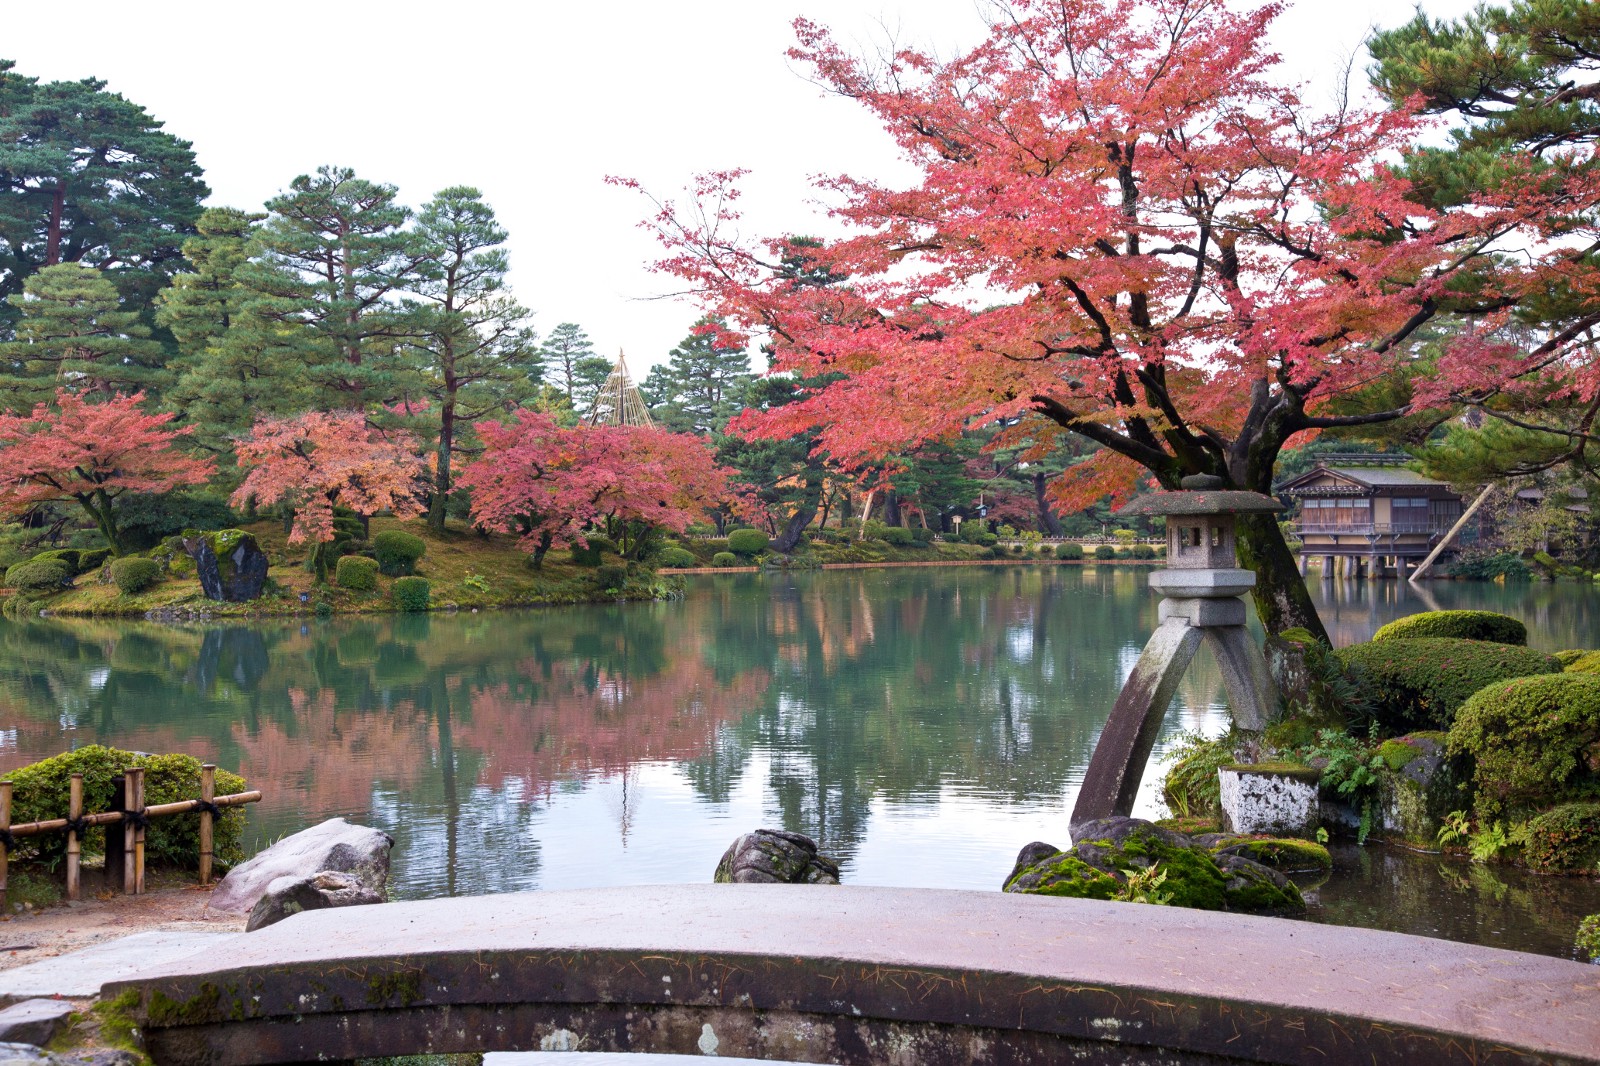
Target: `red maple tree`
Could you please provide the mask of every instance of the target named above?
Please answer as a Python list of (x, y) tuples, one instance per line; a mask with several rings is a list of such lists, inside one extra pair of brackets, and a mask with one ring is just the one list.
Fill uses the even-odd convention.
[(359, 411), (311, 412), (290, 418), (258, 418), (250, 435), (237, 443), (238, 465), (249, 472), (231, 499), (236, 506), (253, 499), (261, 506), (285, 501), (295, 510), (289, 543), (313, 542), (306, 566), (326, 578), (325, 546), (334, 539), (333, 508), (340, 505), (366, 517), (384, 510), (404, 519), (422, 514), (417, 485), (425, 466), (413, 437), (403, 432), (379, 433)]
[[(1430, 211), (1391, 165), (1418, 135), (1411, 115), (1345, 106), (1320, 114), (1299, 99), (1263, 42), (1277, 3), (1242, 12), (1195, 0), (999, 0), (985, 42), (950, 60), (902, 49), (875, 62), (847, 55), (822, 28), (800, 19), (793, 57), (811, 66), (818, 80), (873, 112), (920, 175), (908, 188), (839, 176), (822, 182), (853, 235), (830, 243), (778, 239), (753, 247), (735, 238), (738, 170), (702, 176), (684, 207), (659, 199), (649, 222), (668, 249), (658, 268), (686, 280), (708, 309), (770, 346), (773, 369), (832, 381), (794, 404), (744, 416), (744, 431), (779, 439), (816, 429), (820, 449), (841, 463), (865, 465), (982, 423), (1003, 423), (999, 444), (1050, 450), (1061, 433), (1078, 433), (1102, 446), (1052, 486), (1064, 509), (1128, 490), (1144, 475), (1171, 489), (1188, 473), (1220, 474), (1231, 486), (1269, 492), (1278, 452), (1299, 434), (1399, 419), (1465, 385), (1484, 354), (1464, 346), (1423, 364), (1418, 330), (1443, 314), (1499, 315), (1577, 258), (1589, 235), (1549, 240), (1597, 200), (1591, 177), (1559, 183), (1509, 164), (1499, 193), (1458, 212)], [(1267, 515), (1240, 521), (1241, 560), (1257, 572), (1257, 609), (1268, 628), (1322, 627), (1278, 526)], [(1497, 374), (1526, 372), (1572, 338), (1553, 337), (1539, 351), (1498, 354)], [(796, 259), (810, 276), (849, 281), (796, 285)], [(1425, 395), (1414, 394), (1413, 379), (1426, 371)]]
[(169, 429), (174, 413), (151, 414), (141, 408), (145, 394), (121, 395), (97, 403), (65, 390), (59, 390), (53, 407), (40, 403), (28, 416), (0, 411), (0, 516), (17, 517), (40, 505), (55, 502), (75, 502), (91, 517), (115, 556), (125, 551), (112, 502), (126, 492), (158, 494), (206, 482), (215, 469), (211, 460), (189, 456), (174, 447), (190, 428)]
[(551, 547), (571, 543), (597, 524), (616, 537), (625, 556), (639, 557), (648, 546), (654, 530), (680, 531), (727, 495), (728, 472), (716, 464), (709, 445), (701, 439), (659, 429), (624, 425), (563, 428), (548, 414), (522, 409), (506, 422), (481, 421), (474, 426), (484, 446), (483, 454), (464, 468), (457, 482), (471, 493), (473, 522), (488, 530), (520, 533), (523, 545), (539, 563)]

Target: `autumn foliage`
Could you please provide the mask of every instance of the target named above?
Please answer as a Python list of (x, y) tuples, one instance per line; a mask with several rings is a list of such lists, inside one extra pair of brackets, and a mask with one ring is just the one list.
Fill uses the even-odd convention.
[[(708, 308), (769, 344), (775, 369), (834, 379), (799, 402), (743, 418), (745, 432), (779, 439), (814, 430), (827, 455), (860, 467), (987, 422), (1005, 425), (1000, 444), (1054, 450), (1063, 431), (1085, 436), (1101, 447), (1055, 484), (1056, 502), (1069, 511), (1150, 475), (1170, 489), (1187, 473), (1219, 474), (1236, 486), (1269, 492), (1276, 455), (1296, 434), (1397, 419), (1492, 374), (1522, 373), (1550, 353), (1486, 352), (1470, 343), (1425, 365), (1417, 356), (1418, 330), (1442, 313), (1500, 314), (1572, 263), (1571, 243), (1545, 241), (1596, 198), (1584, 182), (1551, 183), (1509, 164), (1499, 191), (1460, 212), (1425, 207), (1393, 165), (1420, 134), (1405, 110), (1308, 107), (1266, 46), (1266, 28), (1282, 8), (1180, 0), (1002, 0), (983, 44), (949, 60), (906, 49), (871, 60), (848, 55), (821, 27), (800, 19), (793, 55), (824, 84), (873, 113), (919, 173), (906, 188), (843, 176), (822, 181), (850, 235), (818, 246), (780, 239), (752, 246), (736, 239), (738, 170), (703, 176), (684, 205), (660, 200), (650, 226), (668, 248), (659, 268), (689, 282)], [(1270, 626), (1319, 625), (1276, 526), (1262, 521), (1242, 531), (1247, 563), (1258, 569), (1258, 606)], [(796, 285), (793, 258), (803, 253), (809, 270), (849, 281), (824, 285)], [(1374, 382), (1400, 380), (1396, 396), (1371, 396)]]
[(588, 526), (607, 523), (619, 527), (625, 538), (638, 529), (681, 531), (727, 493), (727, 472), (716, 464), (706, 441), (653, 428), (623, 425), (561, 428), (549, 414), (523, 409), (506, 422), (483, 421), (474, 426), (484, 446), (483, 455), (463, 469), (457, 483), (471, 491), (473, 521), (484, 529), (522, 534), (524, 547), (539, 556), (551, 547), (571, 543)]
[(236, 445), (239, 465), (249, 473), (231, 498), (234, 505), (243, 505), (253, 498), (258, 505), (287, 502), (295, 511), (289, 542), (322, 544), (334, 539), (333, 508), (340, 505), (364, 516), (386, 511), (403, 518), (420, 516), (422, 509), (417, 497), (417, 480), (425, 470), (411, 435), (399, 432), (383, 434), (370, 427), (361, 412), (336, 412), (311, 412), (292, 418), (264, 418), (257, 421), (250, 435)]
[(213, 462), (185, 454), (176, 447), (189, 428), (170, 428), (174, 413), (153, 414), (141, 409), (145, 394), (117, 395), (98, 403), (68, 391), (60, 390), (53, 407), (40, 403), (28, 416), (0, 411), (0, 514), (15, 518), (46, 502), (76, 502), (91, 516), (115, 554), (123, 552), (112, 501), (124, 493), (165, 493), (181, 487), (204, 483), (213, 473)]

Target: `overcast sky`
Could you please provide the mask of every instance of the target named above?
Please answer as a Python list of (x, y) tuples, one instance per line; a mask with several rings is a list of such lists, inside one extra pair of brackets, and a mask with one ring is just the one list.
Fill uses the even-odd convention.
[[(699, 170), (750, 167), (743, 204), (747, 235), (819, 231), (809, 179), (825, 172), (891, 177), (897, 170), (894, 146), (857, 106), (823, 93), (786, 60), (792, 18), (802, 14), (869, 48), (891, 27), (902, 40), (947, 53), (982, 37), (976, 0), (615, 0), (599, 3), (373, 0), (79, 0), (71, 5), (9, 1), (0, 27), (0, 56), (17, 60), (19, 72), (52, 80), (98, 76), (194, 144), (215, 204), (255, 209), (299, 175), (326, 163), (351, 166), (363, 177), (393, 183), (413, 207), (447, 184), (478, 185), (510, 232), (514, 287), (544, 333), (563, 320), (581, 323), (605, 355), (624, 347), (637, 377), (666, 356), (697, 316), (686, 302), (653, 298), (672, 289), (671, 280), (648, 272), (658, 246), (635, 225), (647, 212), (642, 197), (602, 182), (607, 173), (637, 178), (658, 195), (672, 196)], [(1374, 25), (1393, 26), (1411, 16), (1408, 4), (1367, 0), (1292, 0), (1272, 39), (1315, 103), (1328, 98), (1346, 61)], [(1470, 8), (1470, 0), (1426, 0), (1428, 14), (1455, 18)]]

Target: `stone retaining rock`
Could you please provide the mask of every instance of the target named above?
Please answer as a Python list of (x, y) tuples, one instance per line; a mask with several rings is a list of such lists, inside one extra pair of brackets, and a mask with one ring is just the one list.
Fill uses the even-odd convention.
[(0, 1042), (44, 1046), (52, 1040), (75, 1010), (73, 1004), (65, 1000), (36, 998), (22, 1001), (0, 1011)]
[(723, 855), (714, 873), (714, 883), (747, 883), (840, 884), (838, 862), (819, 853), (816, 842), (801, 834), (780, 830), (759, 829), (738, 838)]
[(307, 878), (283, 877), (271, 882), (253, 909), (246, 926), (247, 933), (273, 924), (301, 911), (339, 907), (385, 903), (384, 895), (349, 874), (330, 871), (323, 871)]
[(353, 825), (337, 817), (281, 840), (229, 872), (212, 894), (207, 907), (228, 913), (250, 914), (272, 884), (280, 879), (305, 880), (329, 872), (349, 875), (380, 899), (385, 895), (393, 839), (374, 828)]

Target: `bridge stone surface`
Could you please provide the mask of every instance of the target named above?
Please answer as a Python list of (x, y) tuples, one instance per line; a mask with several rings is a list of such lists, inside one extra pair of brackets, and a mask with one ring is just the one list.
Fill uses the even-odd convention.
[(196, 958), (176, 961), (106, 987), (103, 995), (130, 993), (156, 1063), (200, 1066), (349, 1059), (368, 1056), (507, 1050), (660, 1052), (847, 1064), (1198, 1063), (1600, 1063), (1600, 966), (1390, 933), (1182, 909), (986, 892), (770, 885), (682, 885), (487, 896), (306, 912)]

